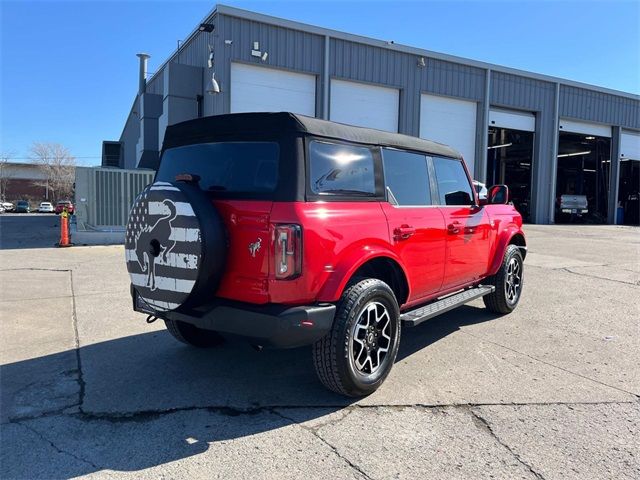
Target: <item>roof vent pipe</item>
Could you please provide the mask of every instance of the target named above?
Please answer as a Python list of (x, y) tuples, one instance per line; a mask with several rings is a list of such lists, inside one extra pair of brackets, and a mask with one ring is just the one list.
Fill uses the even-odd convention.
[(146, 86), (147, 66), (150, 55), (143, 53), (139, 53), (136, 55), (139, 59), (139, 94), (143, 94), (146, 90)]

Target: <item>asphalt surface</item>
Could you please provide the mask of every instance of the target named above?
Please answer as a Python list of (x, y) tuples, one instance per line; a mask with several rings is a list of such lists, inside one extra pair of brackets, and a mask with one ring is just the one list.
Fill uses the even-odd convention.
[(29, 213), (29, 214), (4, 213), (0, 215), (0, 250), (23, 248), (43, 248), (52, 247), (59, 241), (60, 235), (60, 216), (53, 214), (49, 214)]
[(0, 250), (0, 478), (134, 477), (139, 478), (453, 478), (640, 479), (640, 229), (627, 227), (559, 226), (529, 226), (524, 293), (517, 311), (505, 316), (490, 315), (478, 301), (403, 333), (400, 353), (391, 375), (377, 393), (354, 402), (325, 391), (314, 376), (309, 349), (255, 351), (246, 345), (233, 343), (211, 350), (195, 350), (174, 341), (159, 322), (147, 326), (144, 315), (132, 312), (122, 246)]

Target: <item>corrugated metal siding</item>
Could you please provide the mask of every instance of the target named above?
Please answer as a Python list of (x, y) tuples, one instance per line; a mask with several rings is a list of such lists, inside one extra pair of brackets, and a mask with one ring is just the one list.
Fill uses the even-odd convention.
[(162, 95), (164, 90), (164, 76), (161, 70), (158, 75), (152, 77), (152, 79), (147, 82), (146, 88), (146, 92), (149, 93)]
[[(222, 95), (205, 96), (205, 111), (217, 114), (230, 112), (230, 97), (231, 93), (230, 76), (230, 62), (241, 62), (314, 74), (319, 76), (316, 88), (316, 111), (319, 115), (322, 98), (322, 88), (320, 77), (323, 67), (324, 37), (313, 34), (269, 25), (240, 18), (218, 15), (216, 31), (218, 35), (215, 47), (216, 63), (215, 73), (221, 85)], [(267, 62), (262, 62), (259, 58), (251, 56), (252, 42), (259, 42), (260, 51), (269, 53)], [(225, 40), (232, 40), (231, 45), (225, 44)]]
[(616, 125), (628, 128), (640, 129), (640, 102), (627, 98), (570, 86), (561, 86), (559, 110), (560, 116), (579, 119), (612, 125)]
[[(428, 58), (426, 61), (426, 68), (418, 69), (421, 73), (421, 89), (426, 92), (478, 101), (482, 101), (484, 96), (485, 70), (469, 66)], [(413, 57), (417, 63), (419, 57)]]

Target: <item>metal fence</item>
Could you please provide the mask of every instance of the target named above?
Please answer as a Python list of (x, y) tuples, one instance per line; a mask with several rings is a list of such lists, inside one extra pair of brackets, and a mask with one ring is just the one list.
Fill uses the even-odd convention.
[(155, 172), (151, 170), (127, 170), (111, 168), (93, 167), (77, 167), (76, 172), (75, 197), (76, 213), (76, 220), (79, 230), (86, 230), (110, 228), (123, 228), (127, 221), (129, 210), (136, 197), (145, 186), (152, 182)]

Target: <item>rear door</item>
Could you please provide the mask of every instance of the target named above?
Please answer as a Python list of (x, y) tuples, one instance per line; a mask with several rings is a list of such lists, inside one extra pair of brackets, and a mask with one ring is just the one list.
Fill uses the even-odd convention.
[(432, 204), (431, 189), (426, 156), (392, 149), (382, 149), (384, 174), (387, 193), (387, 202), (382, 202), (382, 207), (387, 219), (390, 237), (396, 253), (401, 258), (409, 276), (411, 295), (408, 302), (415, 301), (440, 291), (444, 275), (444, 267), (446, 238), (444, 218), (440, 209)]
[(490, 219), (485, 208), (476, 206), (471, 181), (461, 160), (436, 157), (432, 157), (431, 162), (431, 170), (434, 176), (434, 187), (438, 191), (439, 209), (444, 218), (446, 231), (446, 264), (443, 285), (443, 289), (466, 285), (486, 275), (489, 267), (489, 257), (492, 238), (492, 228)]

